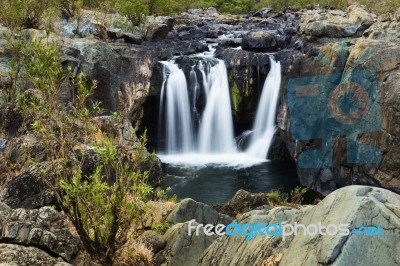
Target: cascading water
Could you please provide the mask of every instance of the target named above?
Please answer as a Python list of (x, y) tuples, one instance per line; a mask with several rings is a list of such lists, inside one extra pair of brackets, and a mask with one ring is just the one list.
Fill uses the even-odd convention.
[(259, 158), (266, 158), (271, 145), (274, 134), (276, 130), (275, 122), (276, 118), (276, 112), (279, 95), (279, 91), (281, 83), (281, 67), (280, 62), (275, 62), (271, 57), (270, 60), (271, 67), (263, 87), (261, 98), (257, 110), (256, 117), (250, 142), (250, 145), (246, 152), (250, 155)]
[[(164, 76), (166, 76), (168, 71), (168, 78), (164, 84), (165, 88), (161, 89), (166, 93), (166, 125), (167, 153), (179, 153), (192, 151), (193, 147), (193, 134), (190, 104), (189, 103), (189, 97), (187, 87), (186, 78), (183, 71), (176, 65), (170, 62), (162, 62), (164, 65)], [(163, 93), (161, 98), (165, 95)], [(160, 111), (163, 107), (162, 105)]]
[[(191, 164), (201, 161), (201, 163), (230, 163), (235, 160), (240, 165), (251, 165), (265, 161), (275, 130), (275, 118), (281, 80), (280, 63), (271, 59), (271, 68), (264, 85), (256, 116), (253, 130), (246, 133), (250, 138), (250, 145), (244, 153), (238, 151), (234, 136), (231, 102), (226, 66), (223, 61), (207, 55), (198, 55), (192, 60), (196, 62), (188, 74), (188, 85), (183, 70), (173, 61), (161, 62), (164, 66), (164, 79), (161, 91), (160, 110), (159, 119), (165, 119), (166, 125), (165, 133), (167, 158), (163, 157), (165, 161), (172, 163), (177, 162)], [(205, 105), (198, 110), (198, 101), (205, 101)], [(200, 114), (200, 119), (194, 118)]]
[[(203, 86), (207, 101), (201, 120), (199, 128), (199, 134), (194, 133), (192, 112), (196, 112), (196, 104), (199, 85), (194, 68), (190, 72), (190, 86), (192, 94), (192, 99), (189, 98), (188, 88), (184, 72), (175, 64), (171, 62), (162, 62), (165, 66), (164, 79), (160, 104), (160, 111), (163, 112), (163, 97), (166, 93), (166, 136), (167, 150), (168, 154), (175, 153), (196, 152), (205, 154), (208, 153), (232, 153), (236, 152), (236, 148), (233, 131), (233, 125), (230, 98), (227, 74), (225, 65), (222, 60), (217, 60), (216, 64), (208, 68), (209, 73), (203, 65), (204, 64), (200, 59), (199, 63), (201, 72), (203, 76)], [(193, 142), (197, 135), (199, 139), (198, 143)], [(210, 65), (211, 61), (206, 61), (205, 64)]]
[(236, 148), (233, 130), (233, 126), (231, 105), (228, 80), (226, 68), (224, 61), (219, 60), (217, 65), (212, 67), (209, 74), (211, 84), (206, 106), (203, 115), (200, 128), (199, 137), (199, 151), (203, 153), (236, 153)]

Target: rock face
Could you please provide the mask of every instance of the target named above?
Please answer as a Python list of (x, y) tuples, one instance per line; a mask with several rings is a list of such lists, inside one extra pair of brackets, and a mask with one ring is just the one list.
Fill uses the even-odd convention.
[(314, 39), (322, 37), (334, 38), (349, 37), (358, 37), (376, 20), (376, 16), (357, 6), (350, 6), (347, 13), (339, 10), (330, 11), (318, 10), (314, 10), (306, 11), (302, 17), (302, 21), (300, 25), (300, 32), (305, 34), (310, 39)]
[(251, 193), (242, 189), (237, 191), (235, 195), (228, 202), (214, 206), (217, 211), (228, 215), (232, 217), (236, 217), (236, 215), (247, 212), (256, 208), (268, 206), (268, 198), (266, 193)]
[[(350, 234), (345, 236), (335, 235), (304, 235), (301, 231), (295, 236), (289, 236), (283, 241), (281, 236), (258, 236), (247, 242), (244, 236), (223, 236), (217, 239), (204, 253), (198, 265), (262, 265), (315, 265), (354, 265), (358, 264), (371, 265), (397, 265), (400, 260), (400, 248), (393, 244), (400, 240), (400, 208), (400, 196), (384, 189), (362, 186), (350, 186), (338, 190), (332, 193), (315, 206), (306, 206), (296, 209), (285, 207), (277, 207), (268, 212), (262, 211), (253, 211), (245, 214), (239, 219), (239, 223), (256, 223), (261, 220), (262, 225), (281, 222), (291, 224), (298, 223), (306, 225), (319, 223), (323, 225), (332, 224), (349, 224)], [(374, 226), (383, 228), (383, 236), (368, 236), (359, 234), (351, 231), (363, 226), (367, 227)]]
[(272, 51), (273, 51), (277, 50), (278, 46), (278, 42), (276, 36), (270, 33), (262, 31), (258, 31), (260, 32), (251, 32), (244, 36), (242, 40), (242, 49), (247, 50)]
[(34, 247), (26, 247), (22, 245), (8, 244), (0, 244), (0, 259), (1, 265), (18, 265), (25, 266), (32, 265), (55, 266), (72, 266), (72, 264), (66, 263), (60, 258), (55, 258), (38, 248)]
[[(0, 255), (8, 257), (10, 260), (17, 258), (16, 254), (21, 253), (21, 260), (28, 259), (23, 257), (28, 256), (29, 249), (38, 254), (37, 260), (32, 256), (32, 263), (38, 263), (42, 260), (41, 253), (47, 253), (54, 257), (59, 257), (67, 261), (72, 261), (78, 253), (81, 244), (78, 239), (71, 235), (66, 225), (63, 217), (55, 210), (49, 207), (44, 207), (39, 209), (25, 210), (27, 209), (4, 210), (0, 212), (0, 225), (1, 229), (0, 242), (5, 242), (18, 245), (27, 246), (32, 246), (29, 248), (18, 248), (14, 250), (13, 246), (8, 246), (6, 250)], [(39, 248), (45, 252), (35, 251), (34, 247)], [(42, 259), (46, 259), (45, 255)]]
[(225, 224), (229, 224), (232, 220), (232, 218), (226, 215), (219, 213), (211, 207), (205, 204), (197, 202), (189, 198), (187, 198), (178, 203), (166, 219), (166, 221), (174, 224), (181, 223), (195, 219), (197, 223), (202, 224), (216, 224), (220, 223)]
[[(165, 247), (156, 255), (156, 265), (189, 265), (187, 266), (197, 265), (198, 260), (202, 254), (207, 248), (217, 237), (216, 235), (212, 236), (205, 235), (204, 231), (200, 229), (198, 235), (195, 234), (195, 228), (198, 226), (202, 227), (205, 224), (229, 224), (233, 219), (227, 215), (218, 213), (216, 210), (206, 204), (200, 203), (189, 198), (183, 200), (175, 206), (175, 207), (165, 220), (165, 221), (174, 225), (166, 231), (161, 240), (157, 240), (157, 251), (162, 242)], [(189, 221), (191, 221), (191, 229), (189, 235)], [(154, 243), (154, 236), (153, 240), (149, 241), (152, 246)]]
[[(201, 256), (203, 252), (207, 249), (216, 238), (216, 236), (209, 236), (205, 235), (201, 229), (199, 235), (195, 235), (195, 231), (193, 228), (191, 231), (191, 235), (189, 235), (188, 226), (188, 222), (184, 223), (179, 223), (170, 228), (163, 237), (167, 244), (166, 245), (163, 251), (156, 255), (156, 264), (165, 266), (168, 265), (182, 265), (193, 266), (197, 265), (198, 260)], [(192, 226), (197, 226), (197, 223), (192, 223)]]
[(42, 177), (38, 174), (33, 171), (29, 172), (29, 171), (11, 179), (4, 187), (4, 188), (0, 193), (0, 201), (4, 202), (9, 206), (13, 208), (22, 208), (33, 209), (51, 205), (55, 203), (55, 198), (54, 194), (51, 189)]
[[(312, 98), (315, 108), (308, 110), (306, 106), (302, 109), (297, 108), (292, 115), (290, 108), (296, 105), (296, 101), (288, 102), (289, 92), (283, 98), (278, 116), (280, 135), (298, 166), (298, 173), (302, 184), (326, 194), (346, 185), (359, 184), (380, 186), (400, 193), (400, 175), (398, 168), (400, 158), (396, 147), (400, 145), (399, 134), (400, 114), (398, 110), (399, 100), (398, 66), (400, 63), (399, 36), (396, 32), (400, 29), (400, 23), (395, 16), (389, 19), (381, 16), (379, 19), (357, 7), (350, 7), (347, 13), (335, 11), (313, 11), (320, 15), (313, 16), (303, 15), (301, 25), (302, 37), (308, 48), (304, 49), (305, 55), (297, 55), (295, 61), (285, 73), (285, 88), (293, 79), (302, 78), (309, 83), (328, 88), (332, 85), (349, 86), (348, 81), (354, 82), (362, 88), (353, 100), (364, 106), (374, 107), (354, 123), (349, 136), (341, 127), (350, 121), (337, 119), (339, 115), (347, 118), (346, 112), (336, 108), (331, 94), (326, 94), (326, 102), (323, 94)], [(301, 157), (311, 152), (321, 152), (320, 157), (330, 161), (331, 165), (323, 166), (316, 164), (312, 166), (301, 166)], [(311, 134), (309, 139), (299, 139), (292, 130), (302, 128)], [(327, 124), (332, 118), (339, 122), (339, 126), (331, 127)], [(369, 91), (368, 97), (361, 97), (362, 91)], [(325, 144), (332, 148), (321, 151)], [(324, 139), (321, 144), (321, 138), (329, 139), (330, 145)], [(376, 152), (364, 145), (376, 148)], [(347, 40), (339, 38), (351, 36)], [(351, 141), (357, 145), (352, 147)]]

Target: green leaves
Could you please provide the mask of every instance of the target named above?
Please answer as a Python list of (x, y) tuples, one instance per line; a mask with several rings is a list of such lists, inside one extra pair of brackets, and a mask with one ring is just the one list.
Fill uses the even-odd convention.
[[(12, 29), (25, 28), (34, 28), (38, 29), (41, 25), (42, 16), (47, 10), (52, 9), (52, 10), (57, 9), (60, 5), (60, 0), (0, 0), (0, 22)], [(57, 12), (53, 12), (52, 16), (56, 16)]]
[(118, 243), (124, 243), (127, 239), (127, 232), (135, 221), (139, 221), (146, 211), (146, 201), (153, 188), (147, 184), (148, 173), (140, 170), (138, 160), (142, 160), (146, 137), (143, 136), (138, 144), (135, 153), (130, 155), (120, 151), (115, 140), (103, 135), (96, 142), (92, 143), (92, 148), (84, 153), (82, 157), (92, 152), (97, 161), (95, 171), (89, 175), (84, 175), (77, 164), (74, 169), (72, 178), (62, 178), (59, 183), (64, 195), (62, 201), (65, 209), (83, 236), (88, 236), (83, 240), (93, 253), (99, 254), (103, 253), (112, 256), (118, 248)]

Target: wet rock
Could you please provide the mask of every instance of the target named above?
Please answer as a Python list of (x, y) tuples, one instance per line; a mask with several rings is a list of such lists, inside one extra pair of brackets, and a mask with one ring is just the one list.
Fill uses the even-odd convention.
[(234, 48), (236, 47), (240, 47), (242, 44), (242, 39), (240, 38), (231, 38), (227, 39), (223, 39), (219, 41), (219, 47), (227, 48), (230, 47)]
[(254, 17), (267, 18), (270, 13), (271, 13), (272, 9), (270, 8), (263, 8), (259, 10), (252, 15)]
[(158, 27), (152, 32), (153, 33), (148, 35), (150, 36), (148, 39), (153, 42), (158, 41), (164, 40), (167, 36), (170, 30), (170, 26), (169, 26), (166, 24), (161, 24), (163, 25), (158, 25)]
[(272, 51), (277, 50), (277, 42), (274, 36), (270, 33), (262, 31), (258, 32), (251, 32), (244, 36), (242, 40), (242, 48), (245, 50), (255, 50)]
[(126, 43), (133, 44), (141, 44), (143, 41), (142, 36), (136, 35), (137, 34), (128, 33), (124, 33), (122, 37)]
[(124, 35), (122, 30), (120, 29), (117, 29), (113, 30), (107, 30), (107, 34), (108, 38), (113, 40), (123, 38), (123, 34)]
[(238, 49), (226, 48), (228, 49), (217, 48), (216, 57), (224, 60), (228, 71), (229, 81), (233, 101), (234, 119), (236, 126), (239, 131), (244, 132), (240, 129), (248, 129), (252, 127), (252, 122), (254, 119), (255, 108), (258, 104), (259, 100), (259, 96), (262, 90), (265, 79), (269, 71), (270, 65), (270, 56), (266, 53), (259, 53)]
[(185, 40), (198, 39), (202, 39), (206, 37), (206, 33), (200, 29), (198, 28), (193, 28), (187, 31), (181, 31), (179, 34), (180, 39)]

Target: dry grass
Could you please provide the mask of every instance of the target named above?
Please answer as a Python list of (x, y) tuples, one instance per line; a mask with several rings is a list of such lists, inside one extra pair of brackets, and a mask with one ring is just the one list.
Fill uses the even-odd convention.
[(154, 254), (152, 249), (146, 245), (143, 241), (135, 239), (135, 240), (131, 239), (115, 254), (113, 265), (116, 266), (152, 266), (154, 259)]

